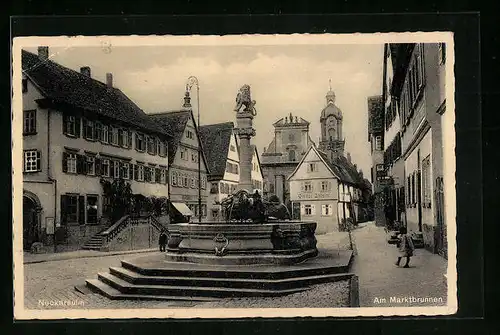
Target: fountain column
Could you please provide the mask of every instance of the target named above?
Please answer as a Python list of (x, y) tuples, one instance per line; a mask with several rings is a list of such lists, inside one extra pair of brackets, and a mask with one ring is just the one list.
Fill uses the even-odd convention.
[(253, 118), (256, 116), (255, 101), (251, 99), (250, 86), (246, 84), (240, 88), (236, 98), (236, 106), (234, 110), (236, 113), (236, 119), (237, 127), (235, 131), (239, 139), (240, 148), (239, 159), (240, 165), (238, 190), (246, 190), (251, 193), (253, 188), (251, 177), (252, 167), (252, 159), (253, 153), (250, 141), (251, 139), (256, 133), (253, 127)]
[(251, 139), (256, 133), (253, 127), (253, 121), (254, 115), (251, 111), (247, 111), (238, 112), (236, 119), (237, 125), (236, 133), (239, 139), (240, 148), (239, 157), (240, 166), (239, 177), (239, 183), (237, 189), (238, 190), (246, 189), (248, 192), (252, 192), (253, 186), (251, 177), (253, 152), (250, 141)]

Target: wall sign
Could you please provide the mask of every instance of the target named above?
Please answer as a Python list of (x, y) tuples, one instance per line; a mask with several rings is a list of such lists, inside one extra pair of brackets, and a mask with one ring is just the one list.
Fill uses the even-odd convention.
[(312, 192), (314, 193), (299, 192), (297, 195), (297, 199), (328, 199), (333, 198), (333, 197), (332, 193), (326, 192)]

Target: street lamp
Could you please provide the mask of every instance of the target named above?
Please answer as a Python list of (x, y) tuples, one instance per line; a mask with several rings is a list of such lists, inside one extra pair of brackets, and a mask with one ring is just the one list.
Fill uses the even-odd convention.
[[(200, 223), (202, 219), (202, 212), (201, 189), (201, 143), (197, 132), (198, 142), (198, 218)], [(190, 76), (187, 81), (187, 87), (190, 92), (193, 85), (197, 86), (196, 87), (197, 93), (197, 130), (200, 125), (200, 112), (199, 89), (199, 83), (198, 79), (194, 76)]]

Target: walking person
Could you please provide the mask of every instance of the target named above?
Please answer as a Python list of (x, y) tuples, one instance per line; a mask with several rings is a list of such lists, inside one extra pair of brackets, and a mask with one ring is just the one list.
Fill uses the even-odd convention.
[(407, 233), (407, 229), (404, 227), (400, 227), (399, 241), (397, 245), (399, 250), (400, 254), (395, 264), (398, 266), (400, 265), (400, 262), (403, 257), (406, 257), (406, 262), (404, 266), (404, 268), (409, 268), (410, 259), (413, 255), (414, 247), (412, 239)]
[(161, 252), (167, 251), (166, 250), (167, 236), (164, 231), (160, 234), (159, 241), (159, 247)]

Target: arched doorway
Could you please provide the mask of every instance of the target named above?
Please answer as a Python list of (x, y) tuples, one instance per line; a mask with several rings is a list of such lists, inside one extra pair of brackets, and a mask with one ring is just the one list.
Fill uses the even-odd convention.
[(29, 196), (23, 195), (23, 250), (29, 250), (34, 242), (39, 241), (39, 233), (38, 229), (39, 225), (39, 216), (40, 208), (36, 200)]

